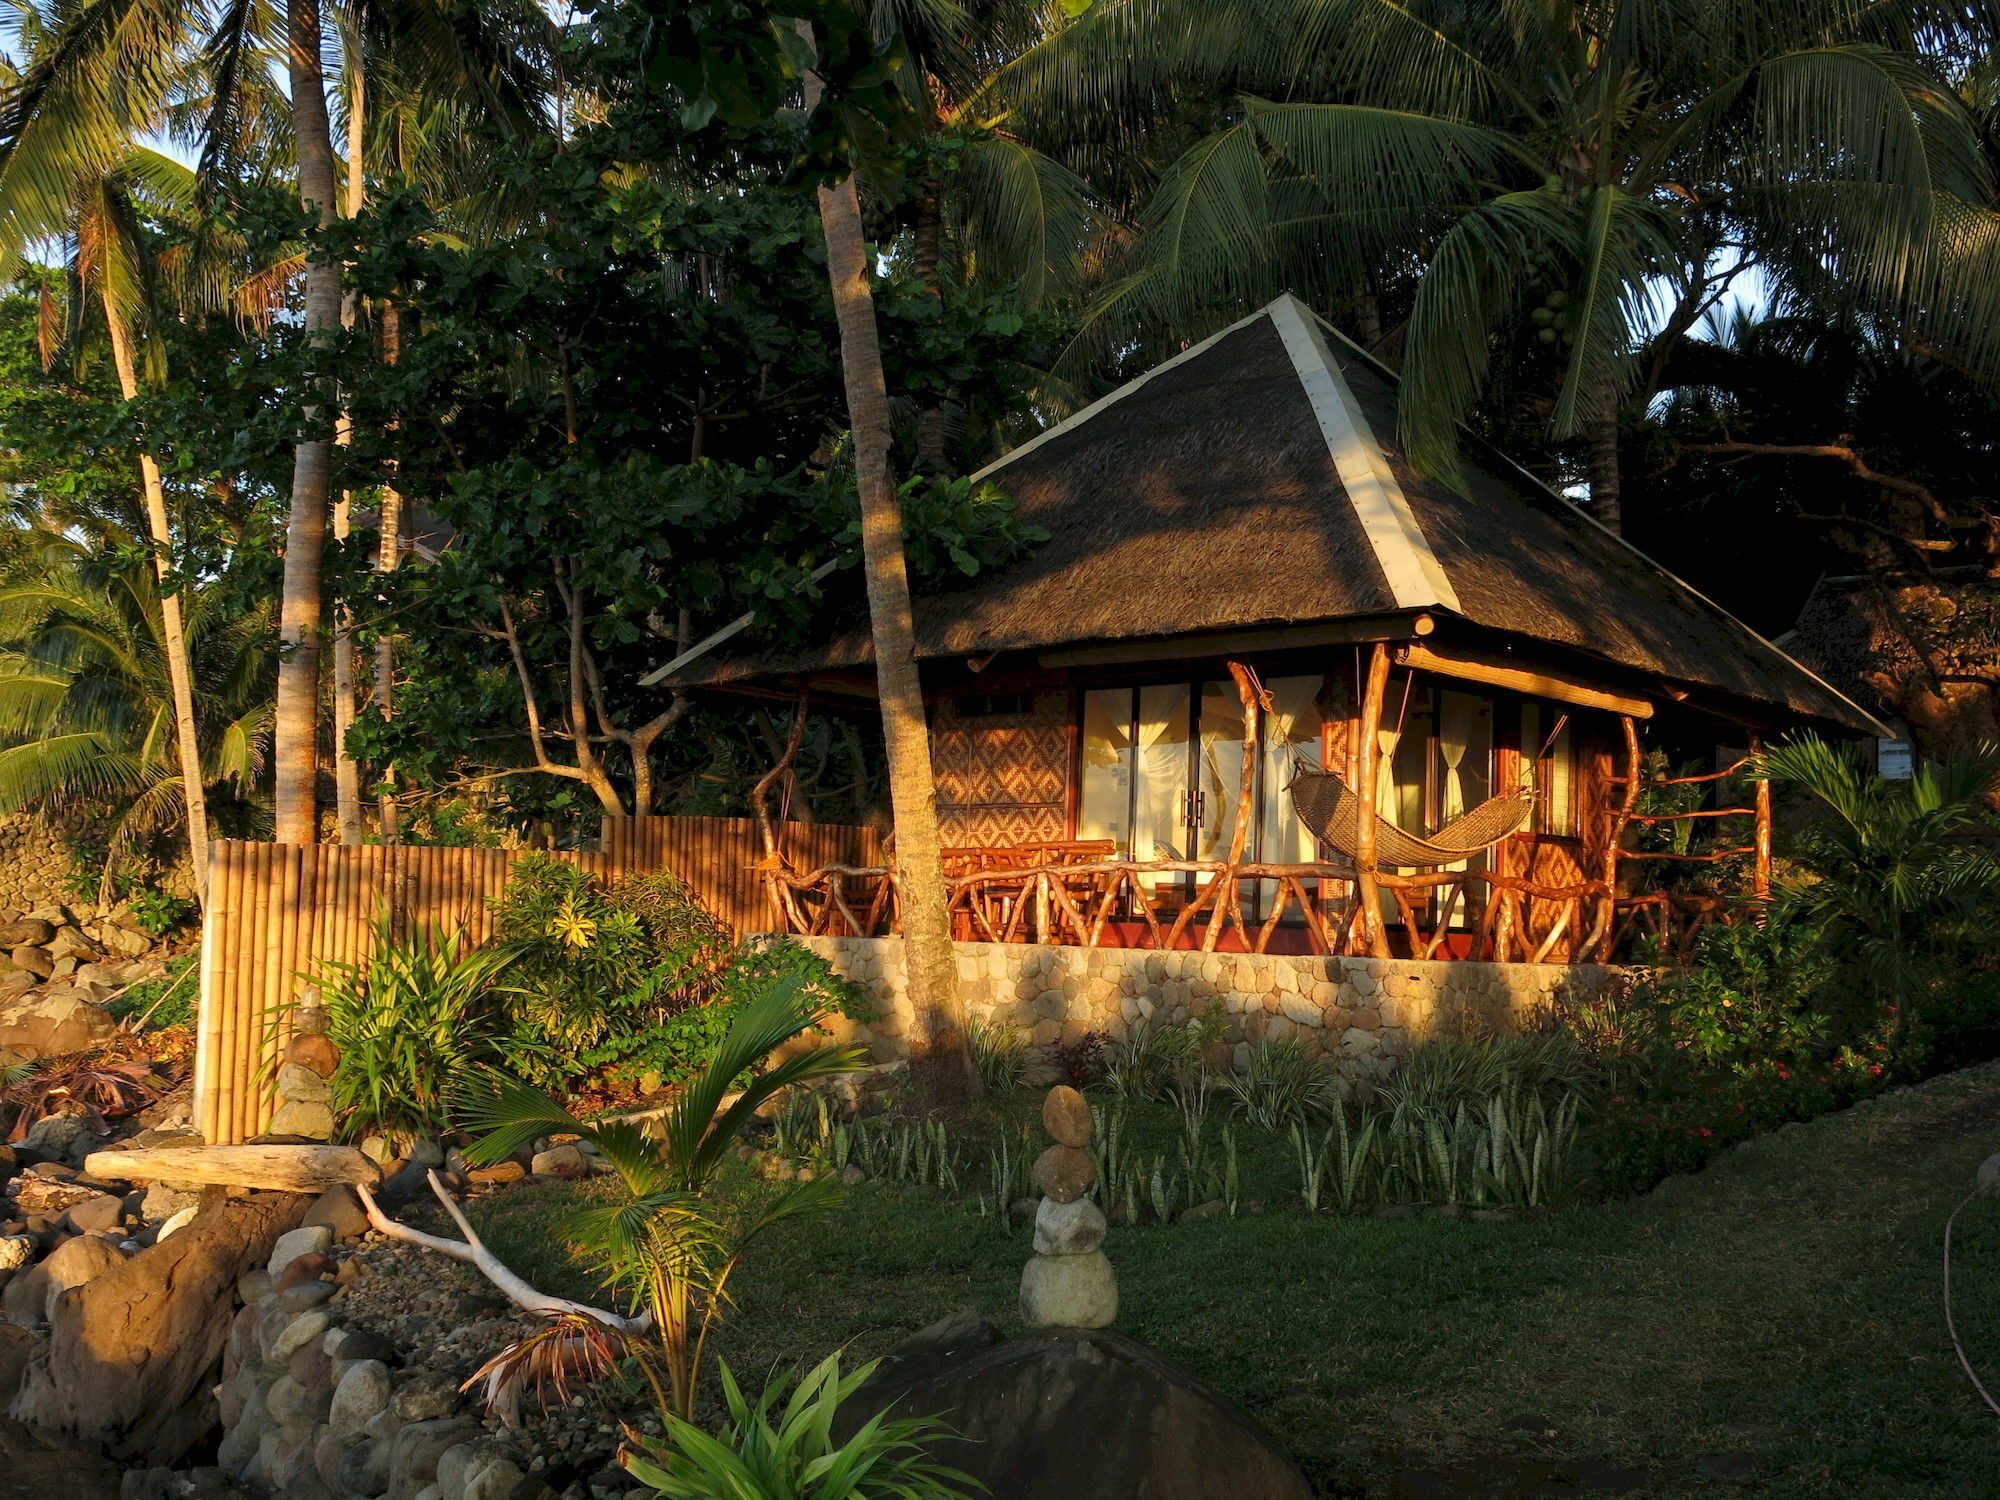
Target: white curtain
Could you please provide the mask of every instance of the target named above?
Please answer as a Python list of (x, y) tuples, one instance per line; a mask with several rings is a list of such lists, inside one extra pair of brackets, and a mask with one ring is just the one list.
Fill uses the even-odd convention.
[(1122, 858), (1131, 856), (1131, 781), (1134, 757), (1131, 716), (1132, 696), (1130, 688), (1092, 691), (1084, 695), (1078, 828), (1079, 839), (1113, 839)]
[(1241, 789), (1244, 726), (1242, 705), (1233, 681), (1203, 684), (1201, 691), (1200, 724), (1201, 750), (1197, 786), (1199, 797), (1199, 837), (1196, 858), (1218, 861), (1227, 857), (1234, 830)]
[[(1140, 690), (1137, 732), (1137, 806), (1133, 858), (1140, 860), (1185, 858), (1184, 796), (1188, 785), (1187, 761), (1189, 690), (1184, 684), (1146, 686)], [(1155, 876), (1154, 881), (1172, 881), (1174, 876)]]

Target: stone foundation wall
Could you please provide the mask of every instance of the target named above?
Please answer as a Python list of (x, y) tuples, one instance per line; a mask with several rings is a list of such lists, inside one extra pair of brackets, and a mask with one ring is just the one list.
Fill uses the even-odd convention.
[(69, 880), (75, 867), (60, 830), (33, 813), (0, 814), (0, 907), (23, 911), (72, 900)]
[[(1175, 1021), (1199, 1016), (1219, 1001), (1225, 1018), (1225, 1040), (1240, 1065), (1252, 1044), (1296, 1036), (1310, 1053), (1334, 1059), (1343, 1075), (1355, 1081), (1383, 1079), (1412, 1046), (1430, 1038), (1511, 1030), (1535, 1014), (1600, 995), (1617, 981), (1619, 970), (1603, 966), (1483, 963), (1109, 949), (958, 942), (959, 977), (969, 1019), (990, 1028), (1012, 1028), (1028, 1046), (1047, 1047), (1096, 1030), (1123, 1041), (1135, 1026), (1160, 1014)], [(804, 937), (792, 940), (826, 958), (839, 973), (868, 987), (881, 1011), (874, 1023), (835, 1022), (837, 1040), (865, 1044), (878, 1064), (906, 1057), (911, 1012), (903, 986), (901, 939)]]

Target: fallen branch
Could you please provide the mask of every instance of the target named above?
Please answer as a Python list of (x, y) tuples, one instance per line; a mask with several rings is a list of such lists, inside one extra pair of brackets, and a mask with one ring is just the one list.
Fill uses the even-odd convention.
[(484, 1245), (434, 1170), (426, 1174), (432, 1190), (465, 1239), (461, 1242), (417, 1230), (385, 1216), (366, 1185), (354, 1187), (372, 1227), (387, 1237), (420, 1246), (474, 1266), (516, 1306), (530, 1313), (550, 1319), (574, 1314), (590, 1318), (628, 1336), (644, 1332), (652, 1327), (649, 1313), (631, 1317), (540, 1292), (506, 1266)]

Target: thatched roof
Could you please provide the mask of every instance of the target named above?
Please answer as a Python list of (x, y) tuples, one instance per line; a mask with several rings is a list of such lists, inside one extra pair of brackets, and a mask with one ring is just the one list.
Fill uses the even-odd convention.
[[(1395, 380), (1288, 294), (1019, 447), (982, 472), (1051, 538), (1027, 557), (977, 578), (966, 588), (917, 598), (919, 656), (935, 658), (1371, 616), (1416, 608), (1562, 647), (1651, 675), (1870, 731), (1868, 716), (1769, 643), (1502, 458), (1467, 465), (1467, 495), (1414, 475), (1397, 452)], [(805, 654), (711, 659), (691, 666), (674, 680), (718, 682), (861, 664), (869, 657), (864, 633)]]

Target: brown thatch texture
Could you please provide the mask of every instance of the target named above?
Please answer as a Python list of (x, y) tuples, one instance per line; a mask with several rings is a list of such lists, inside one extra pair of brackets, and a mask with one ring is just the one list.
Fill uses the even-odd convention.
[[(968, 588), (917, 600), (919, 654), (936, 657), (1376, 615), (1397, 609), (1382, 567), (1338, 478), (1300, 377), (1270, 317), (1257, 316), (1181, 364), (1154, 374), (1069, 428), (1004, 458), (989, 475), (1051, 539), (1029, 557), (980, 578)], [(1475, 624), (1593, 654), (1621, 665), (1864, 729), (1867, 717), (1769, 644), (1504, 463), (1468, 467), (1468, 495), (1416, 478), (1395, 454), (1395, 387), (1363, 358), (1336, 343), (1334, 355), (1469, 618)], [(681, 680), (722, 682), (868, 661), (866, 633), (857, 632), (800, 655), (737, 655), (694, 666)]]

